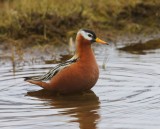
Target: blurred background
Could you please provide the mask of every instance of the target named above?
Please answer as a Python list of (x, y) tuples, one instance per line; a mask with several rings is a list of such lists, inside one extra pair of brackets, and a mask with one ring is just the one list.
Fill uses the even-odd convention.
[[(34, 128), (53, 129), (107, 129), (160, 129), (160, 95), (159, 91), (160, 65), (160, 6), (160, 0), (0, 0), (0, 91), (0, 128), (9, 129), (30, 129)], [(43, 90), (39, 87), (31, 85), (24, 81), (23, 77), (42, 75), (57, 64), (70, 58), (74, 55), (75, 47), (75, 38), (77, 31), (82, 28), (87, 28), (92, 30), (96, 33), (98, 37), (110, 43), (110, 45), (106, 46), (95, 44), (92, 45), (100, 71), (100, 76), (98, 82), (89, 93), (68, 96), (54, 96), (50, 93)]]
[[(55, 0), (15, 0), (0, 0), (0, 39), (1, 49), (5, 51), (12, 48), (12, 53), (17, 54), (21, 56), (27, 48), (35, 47), (39, 47), (38, 51), (42, 45), (43, 50), (48, 48), (49, 49), (51, 45), (56, 45), (60, 46), (65, 45), (72, 45), (68, 42), (74, 42), (77, 31), (81, 28), (87, 28), (95, 31), (95, 32), (106, 40), (112, 41), (117, 44), (116, 40), (123, 40), (129, 37), (132, 41), (137, 39), (137, 34), (141, 41), (142, 40), (145, 39), (145, 36), (150, 37), (158, 35), (160, 26), (160, 1), (158, 0), (118, 0), (78, 0), (68, 0), (67, 2), (64, 0), (59, 1)], [(13, 47), (17, 50), (16, 53)], [(69, 47), (69, 51), (71, 50)], [(157, 46), (160, 47), (160, 45)]]
[(70, 38), (75, 36), (77, 32), (80, 28), (88, 28), (93, 30), (103, 37), (107, 40), (115, 40), (119, 36), (121, 36), (121, 39), (128, 36), (132, 37), (135, 35), (139, 35), (143, 36), (145, 35), (149, 36), (157, 34), (159, 32), (160, 24), (160, 0), (127, 0), (129, 1), (121, 0), (83, 0), (68, 0), (67, 2), (64, 0), (57, 1), (57, 0), (19, 0), (0, 0), (0, 40), (1, 44), (4, 42), (11, 42), (12, 46), (14, 42), (18, 43), (15, 45), (25, 48), (37, 45), (41, 45), (52, 44), (57, 45), (68, 44)]

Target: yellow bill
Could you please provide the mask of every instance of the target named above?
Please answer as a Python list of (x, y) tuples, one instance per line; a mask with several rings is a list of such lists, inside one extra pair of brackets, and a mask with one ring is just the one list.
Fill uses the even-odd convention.
[(108, 44), (108, 43), (98, 38), (97, 37), (95, 41), (98, 43), (103, 44), (109, 45)]

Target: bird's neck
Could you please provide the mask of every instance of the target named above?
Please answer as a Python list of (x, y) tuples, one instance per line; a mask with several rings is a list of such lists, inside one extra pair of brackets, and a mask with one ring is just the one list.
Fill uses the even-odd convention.
[(77, 41), (76, 46), (76, 55), (79, 59), (83, 59), (83, 60), (87, 59), (91, 59), (95, 57), (94, 56), (91, 46), (91, 45), (87, 40), (83, 39), (78, 40), (77, 38), (77, 40), (76, 43)]

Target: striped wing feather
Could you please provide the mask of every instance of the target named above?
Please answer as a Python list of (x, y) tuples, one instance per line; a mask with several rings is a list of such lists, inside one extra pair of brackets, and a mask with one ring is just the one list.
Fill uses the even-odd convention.
[(77, 59), (69, 59), (71, 60), (67, 60), (66, 62), (59, 64), (53, 68), (49, 70), (50, 71), (45, 74), (41, 76), (31, 77), (27, 77), (26, 76), (25, 81), (30, 80), (41, 81), (45, 81), (49, 80), (54, 76), (60, 71), (65, 68), (69, 66), (73, 63), (77, 61)]

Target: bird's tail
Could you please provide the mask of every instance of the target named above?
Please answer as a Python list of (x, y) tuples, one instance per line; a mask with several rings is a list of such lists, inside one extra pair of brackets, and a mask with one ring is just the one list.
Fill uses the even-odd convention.
[(50, 90), (51, 89), (52, 90), (49, 83), (44, 82), (40, 81), (33, 80), (32, 77), (24, 77), (24, 81), (26, 81), (33, 84), (38, 85), (43, 88), (46, 89)]

